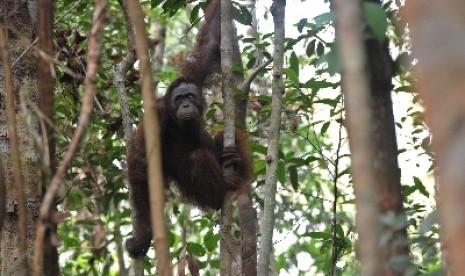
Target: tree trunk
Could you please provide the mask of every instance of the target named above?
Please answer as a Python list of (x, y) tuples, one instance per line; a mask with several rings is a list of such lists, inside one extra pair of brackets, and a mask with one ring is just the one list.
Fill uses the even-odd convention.
[(336, 39), (338, 40), (341, 69), (342, 90), (344, 94), (344, 100), (346, 119), (351, 155), (351, 171), (355, 196), (356, 212), (356, 223), (358, 236), (357, 247), (357, 253), (360, 263), (361, 275), (378, 275), (380, 264), (380, 257), (378, 256), (380, 235), (379, 227), (378, 196), (373, 160), (374, 156), (372, 142), (373, 138), (371, 130), (372, 120), (368, 82), (366, 72), (366, 58), (363, 45), (363, 38), (361, 30), (362, 23), (360, 18), (362, 17), (360, 0), (335, 0), (334, 5), (336, 17)]
[[(53, 68), (53, 63), (49, 57), (53, 57), (54, 50), (53, 39), (53, 0), (38, 0), (37, 22), (38, 48), (40, 58), (39, 59), (38, 83), (39, 101), (39, 108), (42, 113), (53, 124), (55, 124), (54, 115), (54, 96), (55, 82)], [(42, 147), (43, 151), (41, 154), (45, 169), (43, 170), (42, 181), (45, 184), (50, 183), (51, 177), (55, 172), (55, 138), (53, 126), (42, 121), (43, 127), (40, 132), (44, 144)], [(45, 275), (60, 275), (57, 247), (52, 242), (57, 235), (57, 223), (50, 224), (48, 233), (44, 242), (43, 258), (44, 262), (43, 266)], [(53, 203), (52, 213), (56, 211), (56, 203)], [(47, 54), (47, 57), (42, 56)]]
[(30, 135), (32, 131), (37, 133), (37, 125), (26, 125), (19, 107), (20, 93), (26, 100), (37, 103), (36, 83), (37, 79), (37, 60), (34, 53), (30, 51), (21, 56), (22, 52), (32, 44), (34, 37), (35, 23), (36, 1), (14, 0), (2, 0), (0, 4), (0, 14), (4, 19), (8, 14), (8, 21), (2, 21), (7, 32), (5, 41), (9, 50), (9, 58), (13, 77), (15, 108), (16, 129), (19, 139), (20, 153), (19, 158), (22, 165), (22, 174), (26, 203), (26, 252), (23, 256), (18, 249), (20, 241), (18, 227), (19, 214), (17, 196), (14, 184), (9, 142), (11, 138), (6, 127), (5, 82), (3, 80), (11, 76), (5, 75), (7, 63), (3, 61), (0, 65), (0, 94), (2, 98), (0, 102), (0, 152), (5, 170), (6, 194), (6, 215), (1, 238), (0, 275), (29, 275), (32, 262), (32, 255), (35, 236), (35, 229), (41, 193), (37, 180), (39, 179), (35, 165), (38, 160), (38, 155), (34, 148)]
[[(274, 49), (273, 56), (274, 60), (273, 67), (272, 100), (271, 123), (269, 141), (269, 146), (266, 158), (267, 164), (266, 168), (265, 195), (262, 225), (263, 230), (260, 242), (259, 257), (258, 262), (257, 275), (264, 276), (269, 275), (270, 269), (270, 256), (272, 249), (272, 242), (274, 227), (274, 210), (276, 201), (277, 183), (277, 171), (279, 159), (279, 146), (282, 110), (282, 97), (284, 93), (283, 75), (284, 53), (284, 49), (285, 27), (284, 29), (286, 0), (274, 0), (271, 9), (273, 17), (275, 35), (274, 36)], [(274, 263), (271, 266), (274, 267)]]
[(419, 93), (424, 101), (426, 108), (427, 121), (434, 138), (432, 142), (437, 158), (439, 185), (438, 189), (442, 200), (439, 210), (441, 215), (443, 248), (443, 255), (446, 261), (446, 275), (462, 275), (465, 270), (465, 165), (465, 84), (464, 79), (465, 73), (465, 58), (463, 51), (465, 44), (465, 3), (461, 1), (453, 1), (449, 0), (437, 1), (414, 0), (407, 2), (405, 12), (412, 38), (412, 47), (415, 58), (419, 61), (415, 68), (417, 72)]
[[(372, 145), (374, 149), (373, 162), (376, 182), (378, 186), (379, 198), (379, 208), (381, 216), (390, 214), (394, 214), (396, 218), (396, 223), (400, 219), (405, 221), (405, 217), (403, 211), (403, 196), (401, 191), (400, 176), (400, 171), (398, 166), (397, 151), (398, 153), (392, 102), (391, 98), (393, 71), (393, 62), (390, 55), (387, 42), (380, 43), (366, 28), (365, 41), (365, 48), (367, 59), (367, 69), (370, 92), (370, 97), (372, 120)], [(382, 225), (382, 233), (389, 235), (390, 239), (381, 245), (381, 250), (380, 254), (383, 265), (383, 275), (403, 275), (408, 265), (409, 259), (409, 253), (407, 235), (406, 224), (400, 229), (396, 228), (397, 225)], [(396, 261), (395, 265), (391, 262), (395, 259)]]

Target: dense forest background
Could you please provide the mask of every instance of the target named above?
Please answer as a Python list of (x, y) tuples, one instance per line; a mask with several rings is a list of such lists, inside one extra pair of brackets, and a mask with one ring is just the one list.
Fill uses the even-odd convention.
[[(232, 5), (245, 80), (252, 84), (236, 87), (236, 98), (247, 99), (246, 129), (250, 137), (255, 175), (250, 189), (251, 205), (256, 212), (251, 219), (258, 239), (258, 252), (263, 242), (265, 209), (273, 214), (272, 249), (269, 253), (269, 275), (359, 275), (363, 270), (369, 275), (445, 275), (446, 271), (460, 271), (462, 220), (461, 188), (448, 189), (447, 183), (464, 183), (461, 157), (462, 113), (460, 91), (463, 54), (452, 46), (443, 48), (431, 34), (440, 35), (440, 40), (462, 45), (463, 22), (454, 17), (463, 7), (450, 1), (438, 4), (403, 1), (287, 1), (284, 26), (286, 34), (283, 40), (277, 40), (271, 7), (285, 1), (233, 1)], [(124, 245), (132, 230), (126, 171), (126, 147), (133, 128), (143, 118), (140, 65), (134, 50), (136, 42), (128, 30), (127, 0), (94, 1), (84, 0), (47, 1), (1, 0), (0, 4), (2, 61), (0, 67), (0, 146), (2, 170), (0, 174), (1, 275), (26, 275), (31, 267), (43, 262), (44, 275), (127, 275), (136, 265), (125, 252)], [(206, 3), (199, 1), (139, 1), (144, 13), (150, 58), (157, 94), (163, 95), (171, 81), (175, 80), (181, 62), (193, 47)], [(180, 275), (219, 275), (221, 264), (219, 245), (221, 212), (203, 212), (182, 201), (175, 188), (166, 192), (165, 220), (167, 224), (169, 249), (173, 270)], [(206, 90), (208, 131), (223, 129), (221, 82), (218, 74)], [(246, 260), (241, 252), (243, 230), (240, 210), (234, 207), (232, 227), (233, 246), (231, 275), (242, 275)], [(282, 43), (284, 60), (282, 106), (274, 106), (272, 98), (276, 43)], [(85, 132), (65, 171), (56, 170), (65, 160), (79, 126), (86, 120)], [(155, 251), (152, 246), (142, 263), (147, 275), (155, 275)], [(271, 113), (277, 108), (281, 115), (278, 140), (269, 132), (274, 123)], [(447, 235), (440, 235), (438, 206), (443, 202), (452, 202), (443, 209)], [(273, 138), (278, 146), (277, 167), (270, 167), (269, 148)], [(422, 88), (427, 92), (450, 91), (453, 96), (421, 94)], [(275, 174), (277, 186), (266, 189), (269, 174)], [(95, 49), (99, 49), (99, 58), (90, 78), (89, 64), (95, 64)], [(90, 101), (94, 104), (88, 114), (80, 109)], [(276, 199), (275, 206), (266, 203), (270, 192)], [(89, 82), (95, 84), (95, 94), (88, 94)], [(52, 198), (43, 197), (51, 186), (54, 190)], [(444, 176), (438, 173), (437, 164), (443, 164)], [(40, 209), (48, 198), (50, 210)], [(102, 20), (95, 16), (100, 7)], [(53, 178), (63, 172), (63, 178)]]

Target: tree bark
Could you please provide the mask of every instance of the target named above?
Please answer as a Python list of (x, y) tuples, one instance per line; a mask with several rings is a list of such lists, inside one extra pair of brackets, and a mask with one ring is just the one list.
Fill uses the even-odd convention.
[(154, 84), (148, 50), (148, 41), (145, 30), (144, 15), (139, 2), (129, 0), (128, 5), (130, 17), (135, 29), (135, 43), (137, 56), (140, 63), (140, 71), (142, 79), (142, 90), (144, 114), (144, 132), (146, 151), (148, 166), (148, 176), (150, 199), (151, 217), (153, 237), (155, 244), (156, 254), (157, 274), (164, 276), (172, 275), (171, 268), (171, 263), (166, 225), (164, 219), (164, 206), (165, 204), (161, 157), (160, 140), (158, 134), (159, 128), (156, 110), (156, 101), (153, 93), (154, 89)]
[(372, 137), (374, 173), (379, 193), (379, 208), (381, 216), (394, 214), (396, 222), (400, 220), (405, 222), (402, 227), (398, 229), (398, 225), (382, 225), (382, 233), (390, 237), (388, 241), (382, 244), (379, 253), (381, 258), (383, 275), (404, 275), (409, 263), (409, 252), (406, 228), (406, 218), (403, 212), (403, 198), (400, 180), (400, 171), (397, 158), (398, 152), (392, 101), (391, 97), (393, 72), (393, 62), (390, 55), (387, 41), (381, 42), (374, 37), (369, 28), (365, 28), (365, 48), (367, 60), (367, 71), (370, 91), (369, 98), (372, 120)]
[[(136, 60), (134, 37), (134, 27), (129, 16), (128, 5), (127, 0), (119, 0), (120, 5), (124, 14), (125, 19), (125, 23), (127, 43), (127, 52), (122, 61), (115, 66), (114, 75), (114, 84), (118, 92), (119, 101), (121, 109), (124, 133), (124, 140), (127, 146), (130, 142), (133, 134), (132, 123), (127, 92), (127, 88), (125, 84), (126, 75), (129, 70), (133, 66), (137, 59)], [(142, 256), (137, 258), (132, 259), (130, 268), (135, 276), (140, 276), (144, 274), (144, 269), (143, 265), (144, 257)], [(122, 244), (117, 246), (118, 255), (122, 256)], [(120, 270), (124, 268), (124, 261), (121, 257), (120, 264)], [(124, 166), (125, 175), (127, 179), (127, 166)], [(133, 226), (133, 230), (135, 227), (135, 220), (132, 218)], [(126, 147), (126, 157), (127, 155), (127, 151), (128, 147)]]
[(265, 184), (264, 215), (262, 222), (263, 223), (260, 244), (257, 274), (261, 276), (269, 275), (270, 267), (270, 254), (272, 250), (272, 242), (274, 227), (274, 211), (276, 199), (277, 181), (277, 171), (279, 159), (279, 145), (281, 125), (282, 105), (282, 97), (284, 93), (283, 78), (284, 50), (284, 46), (285, 30), (284, 26), (285, 18), (285, 12), (286, 0), (274, 0), (271, 9), (274, 25), (274, 44), (273, 61), (272, 103), (270, 132), (269, 139), (269, 145), (266, 159), (267, 163)]
[[(224, 133), (224, 147), (230, 147), (235, 145), (235, 114), (233, 92), (234, 83), (233, 72), (233, 64), (232, 27), (232, 20), (231, 13), (232, 5), (230, 0), (221, 1), (221, 41), (220, 45), (221, 51), (222, 90), (223, 101)], [(225, 276), (231, 275), (233, 252), (235, 252), (233, 239), (231, 231), (232, 226), (232, 204), (234, 200), (232, 191), (226, 195), (221, 211), (221, 222), (220, 229), (221, 235), (220, 248), (221, 268), (220, 275)], [(223, 168), (225, 176), (230, 174), (226, 171), (235, 169), (234, 168)]]
[(440, 209), (444, 245), (442, 249), (446, 261), (447, 275), (462, 275), (465, 270), (465, 199), (465, 92), (465, 58), (463, 51), (465, 44), (465, 2), (448, 0), (439, 1), (425, 0), (413, 0), (407, 2), (405, 13), (412, 37), (413, 52), (418, 61), (416, 68), (419, 92), (424, 101), (426, 108), (427, 121), (434, 138), (432, 142), (437, 158), (439, 185), (438, 189), (441, 196), (442, 204)]
[(361, 264), (361, 274), (371, 276), (379, 275), (380, 261), (378, 254), (380, 237), (379, 232), (378, 203), (376, 180), (373, 162), (374, 155), (372, 143), (373, 137), (371, 128), (372, 122), (372, 116), (370, 106), (369, 88), (366, 77), (366, 58), (362, 41), (361, 2), (357, 0), (335, 0), (336, 22), (336, 37), (338, 41), (340, 58), (342, 70), (342, 88), (344, 95), (347, 123), (351, 154), (351, 168), (356, 199), (356, 220), (358, 236), (358, 253)]
[[(32, 257), (30, 253), (33, 248), (35, 233), (35, 228), (41, 192), (39, 188), (37, 171), (34, 165), (38, 160), (38, 154), (34, 148), (28, 127), (22, 119), (21, 109), (17, 108), (21, 93), (30, 101), (37, 103), (36, 83), (37, 79), (37, 60), (33, 52), (27, 52), (20, 58), (23, 51), (29, 47), (34, 36), (35, 13), (31, 13), (35, 1), (15, 0), (2, 0), (0, 4), (0, 14), (2, 23), (0, 28), (5, 37), (0, 39), (8, 48), (8, 63), (3, 60), (0, 64), (0, 78), (5, 80), (12, 77), (12, 81), (15, 104), (12, 111), (15, 118), (15, 125), (18, 136), (19, 153), (16, 157), (21, 163), (22, 167), (19, 173), (22, 178), (23, 188), (21, 192), (27, 200), (23, 206), (26, 215), (25, 220), (27, 224), (25, 228), (25, 253), (21, 255), (19, 249), (20, 234), (18, 230), (18, 222), (19, 216), (18, 209), (19, 197), (14, 187), (12, 162), (10, 159), (11, 155), (10, 140), (15, 138), (7, 131), (5, 98), (6, 94), (5, 82), (0, 81), (0, 93), (1, 97), (0, 104), (0, 151), (6, 186), (6, 203), (5, 207), (6, 213), (3, 228), (1, 233), (0, 274), (5, 275), (29, 275), (32, 264)], [(13, 60), (17, 61), (15, 66), (11, 68), (11, 74), (6, 73), (8, 64), (13, 64)], [(37, 125), (32, 125), (33, 130), (37, 130)]]
[[(43, 140), (42, 151), (42, 158), (44, 165), (42, 181), (42, 190), (43, 192), (45, 183), (50, 183), (51, 175), (55, 173), (55, 136), (53, 127), (55, 122), (54, 117), (54, 99), (55, 83), (53, 62), (42, 57), (38, 60), (39, 66), (38, 86), (39, 94), (39, 109), (46, 118), (48, 120), (40, 119), (42, 142)], [(38, 0), (38, 22), (37, 26), (38, 42), (38, 51), (42, 51), (47, 55), (52, 57), (54, 52), (53, 37), (53, 14), (54, 8), (52, 0)], [(53, 237), (57, 237), (57, 222), (51, 223), (44, 242), (44, 262), (43, 266), (45, 275), (60, 275), (58, 260), (58, 254), (56, 245), (52, 244)], [(56, 212), (56, 203), (53, 201), (52, 212)]]

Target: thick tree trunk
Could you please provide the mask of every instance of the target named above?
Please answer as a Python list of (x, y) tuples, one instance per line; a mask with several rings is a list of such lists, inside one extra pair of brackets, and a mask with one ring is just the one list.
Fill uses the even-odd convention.
[(465, 3), (461, 1), (412, 0), (407, 2), (405, 12), (412, 38), (413, 52), (418, 62), (415, 68), (417, 72), (419, 93), (424, 100), (428, 124), (434, 137), (432, 141), (437, 158), (438, 170), (435, 175), (439, 181), (438, 189), (441, 198), (440, 215), (443, 246), (442, 251), (446, 263), (447, 275), (463, 275), (465, 268), (465, 161), (465, 81), (465, 56), (463, 52), (465, 45)]
[[(19, 137), (20, 157), (24, 189), (26, 200), (26, 219), (27, 223), (26, 232), (26, 254), (21, 255), (19, 249), (19, 240), (18, 221), (19, 215), (17, 201), (17, 196), (14, 185), (9, 142), (10, 137), (6, 128), (5, 83), (5, 62), (0, 63), (0, 151), (2, 162), (2, 166), (5, 170), (6, 194), (6, 215), (1, 235), (0, 274), (19, 275), (28, 275), (32, 262), (32, 249), (35, 238), (35, 229), (41, 193), (37, 180), (37, 171), (35, 165), (38, 155), (33, 146), (30, 130), (37, 131), (37, 125), (28, 125), (22, 120), (23, 116), (20, 112), (19, 103), (20, 93), (30, 101), (37, 102), (36, 82), (37, 78), (37, 60), (34, 53), (30, 51), (21, 56), (24, 50), (32, 44), (34, 36), (35, 24), (35, 13), (36, 1), (16, 0), (1, 0), (0, 5), (0, 14), (3, 20), (8, 15), (8, 20), (2, 22), (7, 30), (5, 41), (9, 50), (9, 58), (12, 69), (13, 82), (14, 88), (16, 129)], [(26, 260), (22, 263), (18, 260)]]

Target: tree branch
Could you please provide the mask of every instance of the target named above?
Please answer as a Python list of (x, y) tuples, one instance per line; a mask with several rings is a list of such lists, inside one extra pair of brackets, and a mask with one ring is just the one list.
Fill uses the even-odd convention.
[(256, 67), (251, 73), (249, 77), (244, 81), (242, 88), (244, 94), (248, 95), (250, 91), (251, 84), (257, 76), (261, 70), (268, 66), (269, 65), (273, 62), (273, 58), (270, 59)]
[(153, 237), (155, 244), (157, 263), (157, 274), (164, 276), (172, 275), (168, 241), (164, 219), (164, 203), (165, 205), (163, 179), (161, 167), (161, 157), (158, 120), (155, 106), (156, 104), (153, 92), (154, 91), (153, 76), (149, 59), (148, 48), (148, 40), (145, 31), (144, 15), (139, 2), (133, 1), (128, 1), (129, 15), (135, 27), (135, 41), (136, 51), (140, 64), (140, 69), (142, 80), (142, 90), (144, 114), (144, 133), (148, 166), (148, 176), (150, 199), (151, 217)]

